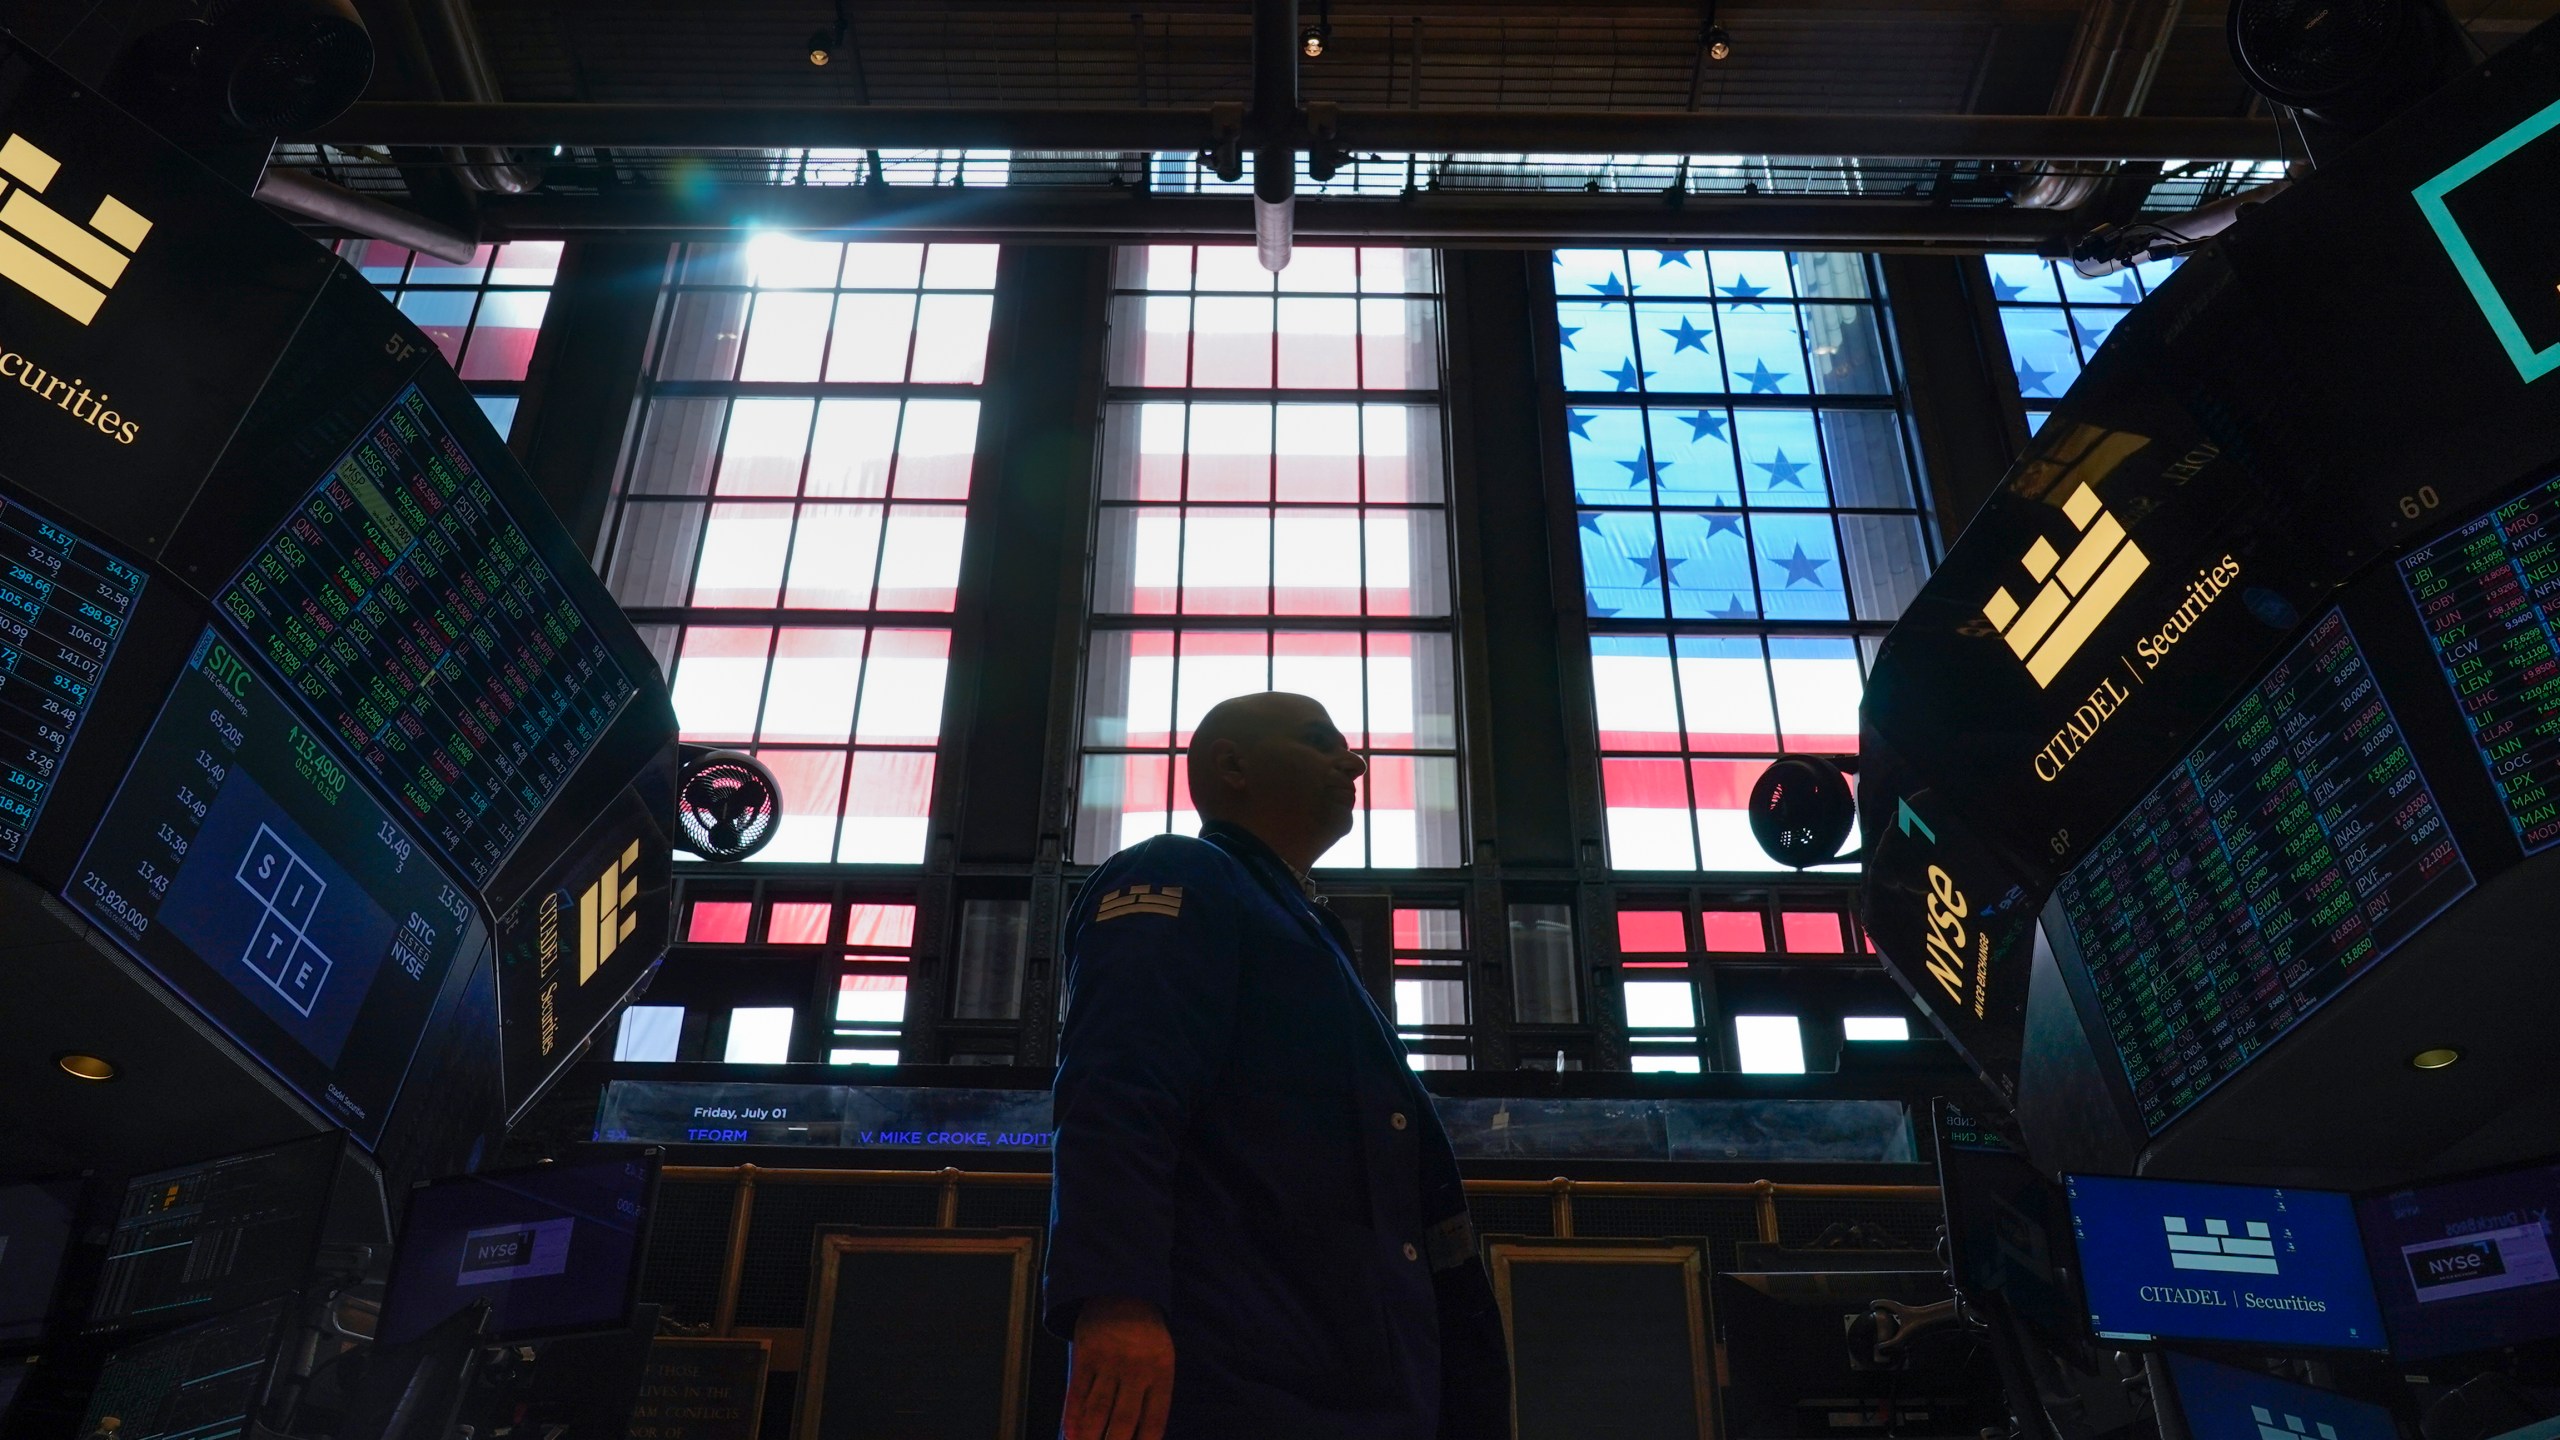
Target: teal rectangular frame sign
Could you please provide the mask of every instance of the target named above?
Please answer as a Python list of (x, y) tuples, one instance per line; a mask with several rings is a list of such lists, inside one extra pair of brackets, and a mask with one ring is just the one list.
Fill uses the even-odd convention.
[(2527, 383), (2560, 369), (2560, 342), (2535, 351), (2527, 340), (2510, 306), (2497, 288), (2446, 203), (2451, 191), (2474, 179), (2537, 138), (2560, 126), (2560, 101), (2554, 102), (2416, 189), (2414, 197), (2508, 355)]

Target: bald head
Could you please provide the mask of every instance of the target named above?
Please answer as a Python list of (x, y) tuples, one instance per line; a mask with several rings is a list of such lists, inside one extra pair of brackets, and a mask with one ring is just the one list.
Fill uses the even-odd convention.
[(1364, 761), (1352, 751), (1322, 705), (1310, 697), (1284, 692), (1264, 692), (1231, 698), (1213, 707), (1199, 722), (1187, 755), (1189, 788), (1195, 808), (1204, 820), (1225, 820), (1248, 829), (1301, 871), (1350, 830)]

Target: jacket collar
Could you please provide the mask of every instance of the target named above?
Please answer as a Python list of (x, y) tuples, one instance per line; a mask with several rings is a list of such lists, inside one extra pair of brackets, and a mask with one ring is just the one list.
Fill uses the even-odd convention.
[(1201, 836), (1217, 843), (1256, 870), (1266, 882), (1300, 894), (1310, 903), (1321, 903), (1321, 898), (1311, 880), (1294, 872), (1269, 845), (1248, 829), (1231, 821), (1213, 820), (1202, 825)]

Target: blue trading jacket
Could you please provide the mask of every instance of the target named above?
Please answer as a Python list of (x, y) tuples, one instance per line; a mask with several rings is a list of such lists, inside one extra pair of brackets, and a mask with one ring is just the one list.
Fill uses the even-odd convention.
[(1165, 1315), (1177, 1352), (1168, 1440), (1335, 1437), (1423, 1440), (1508, 1436), (1509, 1394), (1500, 1323), (1468, 1223), (1458, 1169), (1448, 1140), (1387, 1019), (1359, 982), (1347, 935), (1260, 841), (1238, 828), (1212, 824), (1201, 839), (1163, 836), (1122, 851), (1093, 875), (1067, 925), (1068, 1002), (1055, 1087), (1055, 1173), (1043, 1319), (1065, 1337), (1085, 1300), (1123, 1295), (1151, 1301)]

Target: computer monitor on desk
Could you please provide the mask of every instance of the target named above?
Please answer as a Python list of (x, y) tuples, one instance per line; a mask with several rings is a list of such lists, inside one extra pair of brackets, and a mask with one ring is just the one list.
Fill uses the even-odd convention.
[(405, 1345), (479, 1300), (491, 1305), (489, 1338), (505, 1341), (615, 1329), (629, 1324), (659, 1176), (659, 1155), (645, 1154), (438, 1180), (413, 1191), (398, 1243), (377, 1337), (383, 1344)]
[(2064, 1182), (2092, 1334), (2100, 1340), (2132, 1344), (2190, 1341), (2288, 1349), (2383, 1350), (2385, 1336), (2350, 1197), (2336, 1192), (2066, 1174)]

